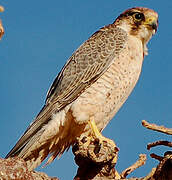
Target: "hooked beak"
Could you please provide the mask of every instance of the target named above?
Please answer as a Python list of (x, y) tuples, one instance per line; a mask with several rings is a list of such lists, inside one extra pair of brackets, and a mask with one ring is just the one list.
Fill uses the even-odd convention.
[(154, 16), (149, 16), (151, 17), (147, 17), (145, 20), (144, 24), (150, 29), (150, 28), (155, 31), (153, 31), (155, 35), (156, 32), (158, 27), (158, 18)]

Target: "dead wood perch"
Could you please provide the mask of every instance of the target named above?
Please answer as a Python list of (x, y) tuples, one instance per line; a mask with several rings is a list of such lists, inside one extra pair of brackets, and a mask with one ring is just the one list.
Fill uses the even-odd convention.
[[(78, 143), (73, 147), (73, 151), (75, 158), (76, 163), (79, 167), (76, 175), (74, 180), (102, 180), (117, 179), (124, 180), (127, 176), (129, 174), (139, 167), (145, 164), (146, 160), (146, 155), (141, 155), (138, 161), (131, 166), (125, 170), (119, 175), (115, 169), (115, 166), (117, 161), (118, 149), (110, 146), (106, 141), (100, 146), (98, 139), (93, 139), (91, 140), (86, 138), (78, 139)], [(172, 172), (172, 153), (169, 151), (164, 154), (164, 157), (162, 157), (152, 153), (151, 157), (156, 159), (160, 161), (160, 162), (157, 168), (153, 168), (151, 172), (145, 177), (139, 178), (130, 178), (127, 180), (172, 180), (171, 174)], [(142, 121), (143, 126), (149, 129), (161, 132), (172, 135), (171, 129), (167, 128), (163, 126), (158, 126), (154, 124), (150, 124), (146, 121)], [(163, 145), (171, 147), (171, 142), (165, 141), (157, 141), (148, 145), (148, 149), (155, 146), (159, 145)]]
[(0, 158), (0, 180), (59, 180), (59, 179), (54, 177), (50, 177), (46, 174), (42, 172), (30, 171), (28, 170), (26, 162), (21, 158), (15, 157), (11, 158), (5, 159)]
[(99, 140), (95, 138), (90, 139), (85, 137), (81, 139), (78, 139), (78, 143), (73, 146), (73, 152), (75, 156), (75, 161), (76, 163), (79, 167), (77, 173), (77, 174), (74, 179), (76, 180), (97, 179), (106, 179), (104, 178), (110, 179), (114, 179), (118, 177), (119, 179), (119, 176), (116, 170), (114, 169), (117, 159), (118, 148), (116, 147), (111, 147), (111, 145), (104, 141), (102, 145), (99, 144)]
[[(85, 137), (82, 139), (78, 139), (78, 143), (77, 144), (73, 146), (73, 152), (75, 156), (75, 160), (76, 164), (80, 167), (78, 169), (77, 174), (74, 179), (75, 180), (100, 180), (121, 179), (125, 180), (126, 176), (142, 165), (145, 164), (146, 159), (146, 155), (142, 154), (137, 162), (125, 170), (119, 175), (115, 168), (116, 162), (117, 162), (118, 148), (111, 145), (106, 142), (103, 142), (103, 144), (99, 145), (99, 140), (94, 138), (90, 140)], [(140, 180), (143, 178), (131, 178), (128, 180)]]

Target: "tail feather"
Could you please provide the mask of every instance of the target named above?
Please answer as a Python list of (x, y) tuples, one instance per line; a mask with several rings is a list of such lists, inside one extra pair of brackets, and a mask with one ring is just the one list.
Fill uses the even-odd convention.
[(23, 149), (27, 149), (25, 148), (32, 138), (42, 129), (44, 125), (49, 124), (47, 123), (51, 120), (52, 110), (54, 108), (50, 108), (50, 106), (49, 105), (45, 105), (41, 110), (40, 112), (36, 118), (30, 125), (21, 137), (16, 144), (6, 156), (5, 158), (17, 156), (21, 153)]
[[(67, 143), (66, 144), (65, 139), (60, 139), (57, 137), (55, 137), (55, 138), (50, 141), (52, 142), (48, 142), (41, 146), (40, 146), (39, 150), (38, 148), (33, 151), (32, 152), (30, 155), (23, 159), (27, 162), (28, 168), (29, 170), (33, 170), (34, 169), (42, 163), (47, 157), (50, 153), (50, 156), (47, 161), (43, 166), (44, 167), (52, 162), (57, 156), (59, 157), (63, 154), (65, 150), (68, 150), (70, 146), (74, 143), (74, 141), (72, 142)], [(57, 143), (57, 138), (59, 139)], [(52, 144), (54, 145), (51, 145)]]
[[(76, 137), (78, 133), (78, 128), (74, 129), (73, 127), (75, 127), (73, 117), (67, 113), (66, 112), (65, 116), (63, 111), (61, 111), (56, 114), (50, 117), (49, 115), (48, 119), (49, 119), (46, 124), (42, 124), (41, 127), (37, 128), (37, 131), (30, 133), (32, 131), (32, 127), (36, 127), (35, 123), (39, 120), (38, 119), (33, 123), (19, 140), (12, 150), (7, 154), (6, 158), (16, 156), (23, 158), (27, 163), (29, 170), (32, 170), (41, 164), (46, 158), (50, 153), (50, 157), (45, 165), (49, 164), (50, 163), (58, 156), (60, 157), (63, 153), (64, 151), (69, 149), (70, 145), (74, 144), (76, 140)], [(28, 135), (28, 130), (30, 134)], [(40, 117), (43, 118), (43, 116)]]

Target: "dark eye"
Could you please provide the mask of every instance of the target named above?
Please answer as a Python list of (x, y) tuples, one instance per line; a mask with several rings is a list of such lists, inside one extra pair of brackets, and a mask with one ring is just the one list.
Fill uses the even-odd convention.
[(139, 21), (139, 20), (143, 20), (144, 19), (144, 15), (141, 13), (135, 13), (134, 16), (135, 19)]

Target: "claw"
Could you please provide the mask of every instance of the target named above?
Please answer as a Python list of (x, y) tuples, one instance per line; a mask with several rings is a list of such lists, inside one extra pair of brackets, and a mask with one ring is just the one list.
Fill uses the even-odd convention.
[(113, 140), (107, 138), (102, 135), (98, 129), (95, 123), (94, 118), (95, 117), (91, 117), (89, 121), (88, 122), (90, 126), (90, 127), (92, 130), (93, 136), (97, 138), (98, 139), (100, 144), (104, 143), (102, 142), (107, 142), (114, 147), (117, 147)]

